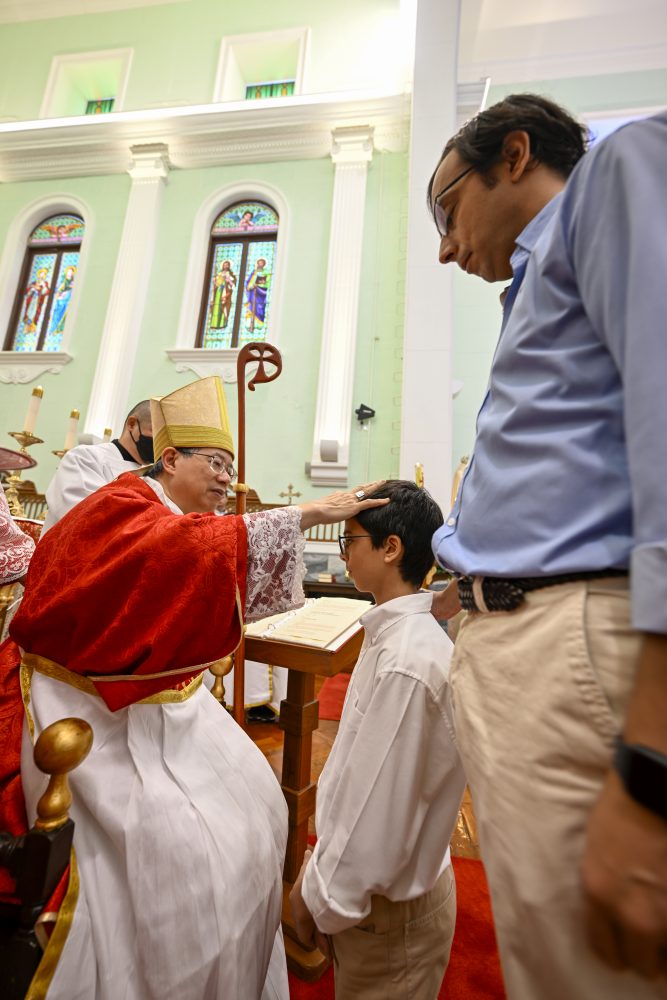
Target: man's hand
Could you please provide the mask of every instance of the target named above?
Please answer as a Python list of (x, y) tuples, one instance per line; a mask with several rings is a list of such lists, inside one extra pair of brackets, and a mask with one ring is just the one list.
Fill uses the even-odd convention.
[(438, 621), (445, 621), (454, 617), (461, 609), (456, 581), (452, 580), (444, 590), (435, 592), (431, 609), (431, 612)]
[(627, 795), (618, 775), (610, 770), (600, 797), (589, 818), (587, 842), (582, 871), (587, 910), (587, 926), (592, 947), (603, 961), (619, 970), (629, 968), (648, 978), (667, 975), (667, 822), (644, 808)]
[(290, 906), (294, 920), (297, 937), (303, 946), (313, 948), (316, 944), (315, 936), (317, 932), (315, 924), (302, 896), (301, 887), (306, 866), (312, 854), (311, 850), (306, 850), (301, 868), (289, 896)]

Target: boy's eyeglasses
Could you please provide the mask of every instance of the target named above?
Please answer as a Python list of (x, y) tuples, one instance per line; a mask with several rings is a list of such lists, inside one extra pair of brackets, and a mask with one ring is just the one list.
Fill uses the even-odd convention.
[(218, 455), (210, 455), (206, 453), (198, 452), (194, 452), (194, 457), (200, 457), (205, 458), (214, 474), (219, 475), (224, 471), (233, 482), (237, 475), (237, 471), (232, 464), (226, 464), (224, 460)]
[(368, 537), (373, 537), (368, 534), (338, 534), (338, 541), (341, 555), (346, 555), (350, 540), (357, 538)]

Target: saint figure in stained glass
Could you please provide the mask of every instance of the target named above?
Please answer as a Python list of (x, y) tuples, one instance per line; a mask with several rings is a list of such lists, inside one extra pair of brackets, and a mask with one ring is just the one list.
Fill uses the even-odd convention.
[(26, 331), (31, 333), (36, 331), (40, 323), (42, 313), (50, 291), (50, 285), (47, 279), (48, 272), (46, 268), (39, 268), (36, 273), (34, 280), (29, 283), (24, 293), (23, 321)]
[(232, 269), (230, 260), (225, 258), (216, 274), (214, 281), (214, 294), (211, 315), (211, 329), (225, 329), (228, 323), (235, 289), (237, 282), (237, 277)]
[(66, 268), (65, 273), (56, 291), (54, 302), (49, 325), (50, 332), (63, 333), (67, 311), (71, 297), (74, 280), (77, 270), (75, 266), (70, 266)]
[(265, 258), (259, 258), (246, 283), (246, 321), (249, 332), (254, 333), (257, 326), (262, 327), (265, 321), (267, 296), (270, 276), (266, 270), (266, 262)]

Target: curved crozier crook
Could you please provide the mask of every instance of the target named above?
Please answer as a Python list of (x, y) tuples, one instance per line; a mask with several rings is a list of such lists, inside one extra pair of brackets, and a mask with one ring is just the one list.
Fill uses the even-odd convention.
[[(252, 362), (257, 362), (258, 368), (247, 384), (249, 390), (254, 391), (256, 383), (267, 383), (274, 380), (280, 375), (282, 368), (282, 357), (277, 348), (268, 342), (255, 342), (245, 345), (239, 355), (238, 362), (239, 369)], [(275, 370), (271, 372), (267, 371), (266, 364), (275, 365)]]

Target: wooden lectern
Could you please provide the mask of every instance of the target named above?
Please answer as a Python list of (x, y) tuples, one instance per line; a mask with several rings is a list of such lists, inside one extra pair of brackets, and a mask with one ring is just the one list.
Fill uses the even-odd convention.
[(299, 872), (307, 845), (308, 822), (315, 809), (316, 786), (311, 780), (312, 733), (318, 726), (318, 702), (315, 698), (315, 675), (333, 676), (354, 666), (363, 641), (363, 628), (356, 622), (325, 648), (246, 635), (245, 646), (247, 659), (288, 668), (287, 698), (281, 704), (279, 724), (284, 732), (283, 766), (281, 784), (289, 809), (289, 827), (284, 875), (283, 924), (288, 967), (303, 979), (309, 981), (316, 981), (326, 969), (327, 961), (319, 950), (307, 951), (298, 942), (292, 923), (288, 900), (289, 892)]

